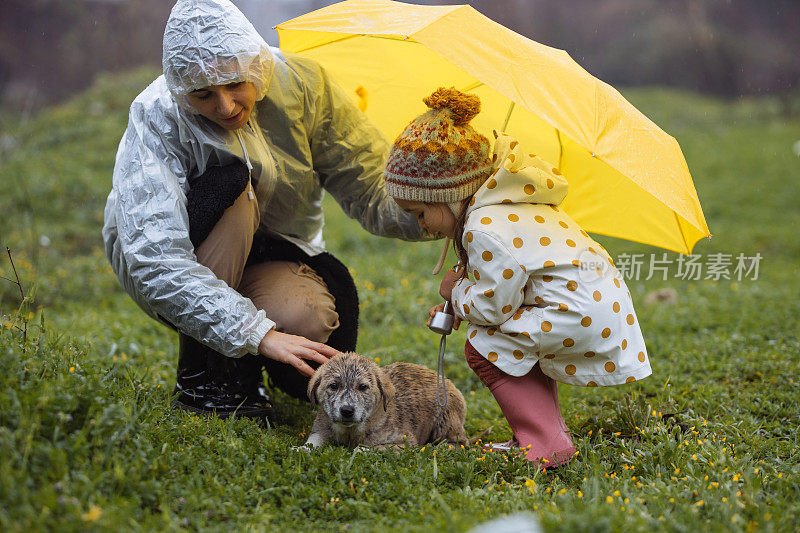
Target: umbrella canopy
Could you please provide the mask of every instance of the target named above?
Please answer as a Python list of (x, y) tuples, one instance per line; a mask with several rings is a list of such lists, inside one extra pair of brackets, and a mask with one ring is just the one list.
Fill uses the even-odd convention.
[(501, 130), (517, 138), (525, 149), (554, 164), (567, 179), (571, 190), (561, 207), (587, 231), (654, 245), (687, 254), (698, 240), (710, 235), (691, 177), (678, 143), (625, 100), (614, 88), (590, 75), (561, 50), (541, 45), (500, 25), (467, 5), (423, 6), (384, 0), (347, 0), (277, 25), (281, 49), (316, 59), (391, 140), (395, 138), (413, 117), (426, 110), (421, 100), (442, 85), (480, 96), (483, 110), (470, 124), (493, 140), (492, 130)]

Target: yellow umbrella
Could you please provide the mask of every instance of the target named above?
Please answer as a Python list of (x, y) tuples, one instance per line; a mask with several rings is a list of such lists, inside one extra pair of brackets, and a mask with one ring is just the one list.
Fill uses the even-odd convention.
[(318, 60), (390, 139), (394, 139), (414, 116), (426, 110), (421, 100), (442, 85), (479, 95), (484, 109), (471, 124), (493, 140), (492, 130), (501, 130), (517, 138), (526, 149), (557, 166), (569, 183), (570, 191), (563, 205), (565, 211), (588, 231), (649, 244), (687, 254), (699, 239), (710, 235), (691, 177), (678, 143), (627, 102), (615, 89), (584, 71), (566, 52), (536, 43), (492, 21), (467, 5), (423, 6), (384, 0), (347, 0), (277, 25), (281, 49)]

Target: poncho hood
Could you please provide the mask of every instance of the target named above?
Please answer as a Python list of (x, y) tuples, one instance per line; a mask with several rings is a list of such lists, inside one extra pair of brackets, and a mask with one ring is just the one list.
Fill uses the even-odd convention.
[(185, 97), (188, 93), (204, 87), (246, 81), (254, 83), (257, 91), (257, 100), (261, 100), (267, 93), (274, 68), (274, 58), (266, 43), (243, 13), (228, 0), (179, 0), (173, 8), (166, 25), (163, 41), (163, 71), (168, 88), (177, 102), (186, 109), (193, 110)]
[(531, 153), (526, 154), (518, 141), (512, 137), (501, 133), (496, 140), (493, 157), (495, 169), (491, 176), (485, 181), (475, 194), (469, 208), (468, 213), (481, 207), (498, 204), (521, 203), (559, 205), (568, 194), (568, 183), (556, 167)]

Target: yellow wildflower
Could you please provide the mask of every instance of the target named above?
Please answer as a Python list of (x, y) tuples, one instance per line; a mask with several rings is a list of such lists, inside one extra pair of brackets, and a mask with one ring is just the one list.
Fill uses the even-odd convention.
[(96, 506), (92, 506), (87, 513), (82, 514), (82, 520), (86, 522), (94, 522), (99, 519), (102, 515), (102, 510)]

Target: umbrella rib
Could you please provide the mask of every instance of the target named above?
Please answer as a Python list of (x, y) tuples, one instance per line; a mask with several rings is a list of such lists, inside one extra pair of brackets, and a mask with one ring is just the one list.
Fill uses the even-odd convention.
[(473, 90), (483, 85), (485, 85), (483, 82), (479, 81), (476, 82), (462, 89), (461, 88), (461, 92), (468, 92)]
[(688, 245), (684, 232), (680, 223), (680, 220), (677, 213), (673, 210), (672, 210), (677, 226), (685, 247), (688, 253), (691, 254), (691, 247)]
[[(350, 34), (338, 39), (337, 39), (305, 48), (293, 51), (293, 53), (302, 53), (329, 45), (333, 43), (338, 43), (343, 41), (360, 37), (367, 37), (380, 39), (395, 40), (399, 40), (399, 38), (376, 35), (368, 34)], [(410, 36), (404, 36), (406, 37), (402, 40), (406, 40), (410, 38)]]
[(562, 165), (563, 147), (563, 143), (561, 137), (560, 131), (558, 128), (554, 128), (556, 133), (557, 140), (559, 147), (558, 164), (557, 168), (561, 171), (562, 171)]
[(505, 132), (507, 127), (510, 120), (511, 115), (515, 107), (515, 103), (512, 99), (508, 110), (505, 120), (501, 129), (502, 132)]

